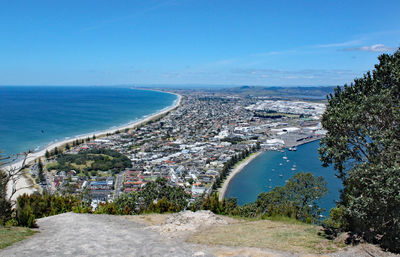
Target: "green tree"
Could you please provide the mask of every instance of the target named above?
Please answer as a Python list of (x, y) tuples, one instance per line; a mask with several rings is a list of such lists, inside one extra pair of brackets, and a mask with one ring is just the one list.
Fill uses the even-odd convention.
[(259, 195), (255, 203), (256, 203), (258, 211), (257, 212), (261, 215), (273, 216), (278, 215), (286, 216), (296, 218), (303, 221), (309, 222), (313, 222), (317, 221), (322, 210), (318, 205), (317, 200), (327, 194), (326, 181), (321, 177), (314, 177), (312, 173), (305, 173), (299, 172), (292, 177), (283, 187), (276, 187), (270, 191)]
[[(12, 214), (12, 207), (15, 206), (15, 200), (13, 200), (13, 197), (19, 190), (24, 189), (16, 186), (18, 180), (27, 173), (26, 168), (26, 161), (30, 152), (27, 152), (13, 156), (3, 157), (0, 154), (0, 217), (0, 225), (10, 219)], [(6, 166), (17, 160), (21, 155), (23, 156), (22, 163), (20, 167)], [(31, 186), (25, 187), (27, 188)]]
[(40, 158), (38, 160), (38, 173), (39, 181), (41, 182), (45, 180), (44, 173), (42, 172), (44, 172), (43, 168), (43, 164)]
[[(0, 225), (2, 225), (11, 218), (12, 210), (12, 208), (11, 203), (7, 197), (7, 187), (8, 181), (6, 172), (2, 170), (0, 170)], [(1, 160), (5, 160), (0, 155), (0, 166), (2, 165)]]
[(333, 164), (343, 182), (344, 188), (342, 192), (340, 205), (344, 207), (347, 226), (344, 228), (363, 236), (367, 241), (374, 242), (378, 241), (384, 247), (394, 251), (400, 252), (400, 197), (400, 105), (400, 49), (391, 55), (385, 53), (379, 57), (379, 62), (372, 72), (368, 72), (361, 78), (357, 79), (350, 85), (346, 85), (342, 88), (338, 87), (328, 98), (328, 106), (322, 118), (322, 125), (328, 132), (325, 138), (321, 140), (320, 155), (321, 160), (325, 166)]
[(59, 151), (57, 147), (55, 147), (54, 150), (54, 152), (53, 152), (56, 157), (59, 153)]
[(287, 183), (285, 187), (287, 191), (288, 200), (292, 202), (297, 209), (296, 215), (298, 219), (305, 221), (310, 221), (318, 219), (318, 215), (322, 212), (322, 209), (318, 207), (317, 200), (321, 198), (327, 194), (327, 182), (321, 177), (314, 177), (312, 173), (307, 173), (299, 172), (292, 177)]

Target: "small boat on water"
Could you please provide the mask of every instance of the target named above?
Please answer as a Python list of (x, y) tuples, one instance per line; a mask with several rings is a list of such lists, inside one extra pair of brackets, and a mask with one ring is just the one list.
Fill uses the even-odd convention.
[(283, 177), (283, 174), (279, 174), (280, 177)]
[(287, 158), (287, 156), (283, 156), (282, 158), (286, 160)]
[(297, 147), (295, 145), (294, 147), (290, 147), (289, 150), (290, 151), (297, 151)]
[(281, 163), (278, 165), (282, 166), (284, 164)]
[(292, 171), (296, 171), (296, 168), (291, 168)]

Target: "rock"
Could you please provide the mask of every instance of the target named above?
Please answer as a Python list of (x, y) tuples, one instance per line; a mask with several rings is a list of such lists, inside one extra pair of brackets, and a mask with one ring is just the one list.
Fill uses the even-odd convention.
[(182, 232), (193, 232), (197, 230), (201, 227), (209, 226), (214, 225), (221, 225), (229, 223), (224, 219), (217, 216), (210, 211), (203, 211), (191, 212), (193, 211), (185, 211), (173, 214), (169, 217), (161, 224), (156, 226), (152, 226), (151, 229), (158, 230), (161, 234), (165, 236), (172, 237), (182, 234)]
[(196, 252), (192, 255), (195, 256), (205, 256), (205, 253), (201, 251), (197, 251), (199, 252)]

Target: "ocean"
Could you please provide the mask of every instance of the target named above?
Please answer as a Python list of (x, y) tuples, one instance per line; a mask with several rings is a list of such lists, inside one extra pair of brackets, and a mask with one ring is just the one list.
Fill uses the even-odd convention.
[(319, 141), (315, 141), (297, 147), (297, 151), (293, 151), (285, 150), (284, 152), (274, 151), (270, 151), (264, 152), (243, 168), (243, 170), (234, 177), (228, 187), (225, 196), (226, 198), (233, 197), (237, 198), (240, 205), (255, 201), (261, 192), (266, 192), (277, 186), (283, 186), (288, 179), (298, 172), (310, 172), (317, 176), (322, 176), (327, 182), (328, 194), (319, 200), (319, 205), (326, 210), (324, 214), (327, 215), (329, 210), (335, 206), (335, 201), (339, 200), (340, 192), (342, 185), (341, 181), (335, 176), (335, 170), (331, 167), (322, 167), (318, 155)]
[(4, 156), (30, 150), (38, 151), (51, 143), (78, 136), (121, 126), (153, 114), (172, 105), (177, 99), (176, 95), (161, 92), (146, 90), (137, 90), (126, 87), (81, 86), (0, 86), (0, 148)]

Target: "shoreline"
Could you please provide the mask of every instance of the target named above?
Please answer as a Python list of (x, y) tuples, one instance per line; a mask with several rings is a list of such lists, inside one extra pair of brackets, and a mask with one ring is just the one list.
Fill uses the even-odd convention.
[(225, 197), (226, 192), (229, 185), (232, 180), (237, 174), (241, 172), (244, 167), (246, 166), (263, 152), (264, 151), (259, 151), (254, 153), (253, 153), (244, 160), (237, 165), (231, 172), (228, 177), (227, 177), (223, 183), (222, 187), (218, 190), (219, 194), (219, 201), (222, 201)]
[[(242, 169), (250, 163), (257, 157), (266, 150), (262, 150), (257, 152), (253, 153), (249, 156), (241, 163), (236, 167), (234, 169), (229, 175), (218, 190), (219, 196), (219, 201), (222, 201), (225, 197), (226, 192), (228, 187), (230, 183), (236, 175), (242, 171)], [(319, 137), (321, 138), (315, 138), (311, 140), (305, 141), (299, 144), (291, 146), (290, 147), (297, 146), (295, 147), (300, 146), (314, 142), (322, 139), (324, 137)], [(282, 150), (284, 149), (288, 150), (289, 148), (288, 146), (284, 146)], [(271, 150), (274, 151), (280, 151), (278, 150)]]
[[(168, 113), (179, 107), (181, 105), (182, 97), (180, 94), (164, 91), (158, 91), (161, 92), (175, 95), (179, 98), (175, 100), (171, 106), (166, 107), (155, 113), (145, 116), (141, 119), (121, 126), (110, 128), (106, 130), (98, 132), (90, 133), (73, 137), (49, 144), (42, 149), (38, 151), (29, 154), (27, 159), (25, 163), (29, 164), (39, 158), (45, 156), (46, 151), (51, 151), (56, 147), (60, 147), (67, 144), (79, 139), (79, 140), (94, 136), (97, 138), (105, 137), (107, 133), (113, 134), (119, 130), (129, 129), (140, 126), (150, 121)], [(17, 189), (21, 188), (13, 197), (14, 200), (20, 195), (25, 194), (23, 193), (31, 194), (38, 190), (34, 189), (35, 182), (31, 187), (32, 181), (32, 177), (28, 174), (27, 176), (23, 176), (17, 181), (16, 185)], [(1, 166), (1, 169), (7, 170), (12, 169), (20, 169), (24, 161), (20, 159), (14, 162), (4, 166)], [(9, 195), (12, 189), (9, 186), (6, 193)], [(143, 90), (141, 89), (134, 89), (137, 90)]]

